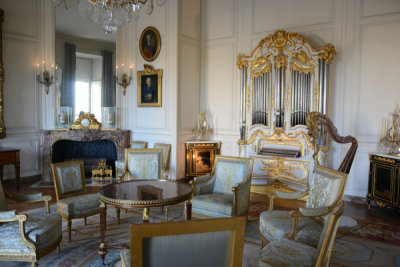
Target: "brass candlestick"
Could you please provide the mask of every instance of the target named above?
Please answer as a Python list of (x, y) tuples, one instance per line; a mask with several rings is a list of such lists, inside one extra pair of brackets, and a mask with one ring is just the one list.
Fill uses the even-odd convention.
[(207, 113), (205, 112), (198, 114), (197, 124), (197, 128), (193, 129), (193, 131), (199, 138), (200, 139), (198, 140), (205, 141), (208, 135), (209, 134), (213, 132), (209, 125)]
[(48, 94), (49, 90), (49, 88), (53, 82), (53, 75), (50, 75), (49, 71), (45, 70), (40, 74), (37, 75), (37, 81), (40, 83), (45, 85), (46, 94)]
[(389, 148), (389, 154), (399, 154), (400, 150), (399, 151), (400, 145), (400, 138), (399, 134), (400, 130), (399, 128), (400, 124), (399, 118), (400, 120), (400, 111), (398, 110), (397, 110), (390, 114), (391, 116), (391, 125), (387, 131), (386, 118), (384, 121), (383, 130), (382, 128), (383, 133), (383, 137), (380, 140), (380, 144), (385, 146)]
[(128, 75), (124, 73), (123, 75), (122, 73), (122, 79), (121, 83), (118, 79), (117, 75), (114, 76), (115, 80), (123, 89), (123, 94), (125, 97), (126, 91), (126, 87), (128, 87), (132, 78), (130, 75), (128, 78)]

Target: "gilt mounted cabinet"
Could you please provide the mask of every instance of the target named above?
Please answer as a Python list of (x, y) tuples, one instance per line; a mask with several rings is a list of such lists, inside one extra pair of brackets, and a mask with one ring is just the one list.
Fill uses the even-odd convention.
[(370, 167), (369, 182), (367, 198), (368, 200), (368, 208), (370, 208), (370, 204), (371, 200), (374, 200), (376, 204), (380, 207), (392, 206), (400, 209), (400, 158), (399, 156), (384, 154), (370, 154)]

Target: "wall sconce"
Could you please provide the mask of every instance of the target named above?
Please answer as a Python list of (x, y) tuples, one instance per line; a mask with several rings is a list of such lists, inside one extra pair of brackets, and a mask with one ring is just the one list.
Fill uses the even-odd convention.
[[(53, 75), (50, 74), (50, 71), (46, 70), (45, 62), (43, 60), (42, 66), (40, 69), (40, 64), (37, 64), (37, 79), (38, 83), (46, 85), (45, 86), (46, 94), (48, 94), (49, 90), (49, 88), (53, 82)], [(54, 67), (54, 66), (53, 64), (51, 67), (51, 71)]]
[(114, 78), (117, 83), (122, 87), (123, 91), (123, 94), (125, 97), (126, 93), (126, 89), (130, 84), (130, 80), (131, 82), (132, 78), (131, 74), (133, 70), (133, 68), (131, 65), (129, 68), (129, 76), (128, 78), (128, 74), (125, 73), (125, 69), (124, 64), (121, 64), (122, 70), (121, 80), (120, 82), (118, 76), (117, 70), (118, 72), (118, 66), (116, 66), (116, 75), (114, 75)]

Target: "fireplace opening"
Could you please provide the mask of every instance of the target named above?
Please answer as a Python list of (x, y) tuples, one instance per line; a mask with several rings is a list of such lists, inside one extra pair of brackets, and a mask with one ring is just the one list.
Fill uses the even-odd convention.
[(114, 175), (115, 173), (115, 161), (118, 159), (116, 145), (112, 141), (108, 140), (81, 141), (67, 140), (59, 140), (52, 145), (52, 163), (62, 162), (70, 160), (83, 160), (85, 167), (85, 175), (90, 178), (91, 174), (91, 170), (97, 167), (98, 162), (102, 159), (106, 159), (106, 164), (112, 167)]

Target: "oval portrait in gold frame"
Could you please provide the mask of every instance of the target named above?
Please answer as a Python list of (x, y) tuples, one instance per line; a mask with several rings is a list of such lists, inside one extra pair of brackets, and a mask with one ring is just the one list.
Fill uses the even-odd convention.
[(144, 29), (140, 37), (139, 46), (140, 51), (143, 58), (147, 61), (154, 61), (158, 56), (160, 52), (161, 44), (161, 39), (158, 30), (154, 27), (151, 26)]

